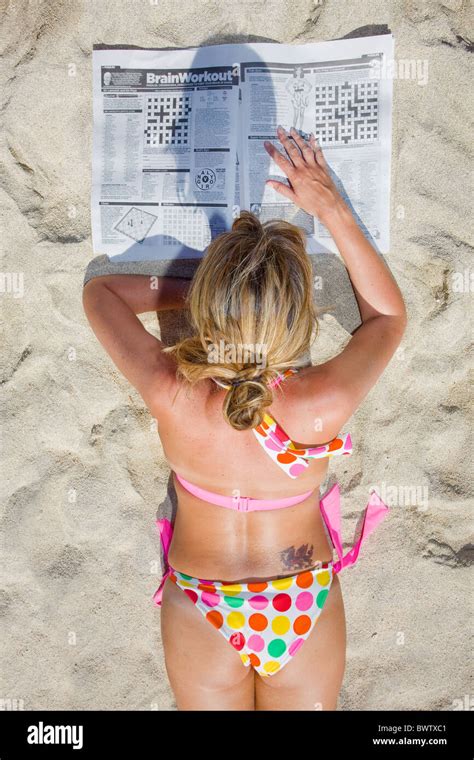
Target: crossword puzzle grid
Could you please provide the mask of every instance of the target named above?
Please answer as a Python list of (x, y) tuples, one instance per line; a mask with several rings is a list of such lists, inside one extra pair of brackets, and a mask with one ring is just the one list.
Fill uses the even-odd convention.
[(182, 96), (176, 95), (154, 95), (147, 98), (146, 114), (145, 141), (147, 145), (183, 145), (188, 144), (189, 115), (191, 111), (191, 96), (187, 95)]
[(207, 216), (199, 209), (191, 209), (168, 207), (164, 207), (163, 212), (163, 230), (164, 234), (163, 241), (164, 245), (176, 245), (177, 242), (183, 241), (189, 246), (201, 249), (208, 245), (211, 239)]
[(378, 139), (378, 81), (368, 81), (353, 83), (347, 81), (342, 84), (326, 85), (316, 85), (315, 90), (316, 120), (315, 127), (315, 133), (321, 144), (332, 145), (343, 145), (370, 142)]

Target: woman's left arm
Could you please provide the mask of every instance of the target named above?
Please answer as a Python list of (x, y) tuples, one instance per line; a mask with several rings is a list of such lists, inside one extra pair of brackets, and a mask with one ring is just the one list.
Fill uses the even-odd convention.
[(123, 300), (132, 310), (134, 314), (183, 308), (191, 283), (190, 279), (157, 276), (128, 274), (101, 275), (89, 280), (84, 289), (92, 283), (105, 285)]
[(83, 307), (91, 327), (97, 338), (120, 371), (138, 391), (148, 406), (155, 401), (161, 385), (169, 379), (172, 360), (168, 355), (162, 353), (163, 343), (147, 331), (136, 315), (142, 313), (183, 308), (191, 281), (186, 279), (143, 275), (127, 275), (107, 275), (95, 277), (87, 282), (83, 289)]

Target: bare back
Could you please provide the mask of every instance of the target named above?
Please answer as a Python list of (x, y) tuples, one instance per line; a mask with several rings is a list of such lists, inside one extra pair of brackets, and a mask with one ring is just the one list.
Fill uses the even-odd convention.
[[(265, 454), (251, 430), (237, 432), (223, 419), (222, 408), (225, 392), (211, 380), (203, 380), (191, 389), (173, 377), (166, 394), (169, 404), (161, 402), (159, 410), (151, 410), (159, 420), (159, 433), (164, 452), (171, 469), (202, 488), (227, 496), (240, 495), (263, 499), (278, 499), (314, 489), (310, 497), (294, 506), (277, 510), (243, 513), (207, 503), (191, 494), (174, 478), (178, 504), (173, 540), (169, 552), (169, 562), (191, 576), (231, 581), (283, 575), (313, 566), (317, 562), (332, 559), (332, 552), (326, 536), (319, 510), (319, 487), (327, 473), (329, 459), (312, 460), (306, 471), (299, 478), (291, 479)], [(268, 410), (294, 441), (305, 445), (326, 443), (339, 433), (341, 421), (334, 406), (334, 398), (323, 366), (303, 368), (274, 392), (274, 402)]]

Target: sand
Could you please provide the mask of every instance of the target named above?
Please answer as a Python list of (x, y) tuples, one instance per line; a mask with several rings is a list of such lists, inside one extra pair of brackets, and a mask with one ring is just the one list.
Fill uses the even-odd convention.
[[(359, 564), (341, 575), (347, 618), (347, 669), (338, 707), (343, 710), (454, 710), (466, 705), (474, 691), (469, 679), (469, 631), (472, 626), (472, 519), (472, 419), (469, 415), (469, 348), (472, 330), (472, 286), (456, 287), (455, 273), (468, 280), (472, 273), (470, 229), (469, 49), (473, 23), (462, 0), (440, 2), (363, 0), (359, 2), (243, 2), (230, 18), (227, 3), (190, 2), (153, 4), (120, 2), (16, 2), (2, 10), (2, 115), (0, 209), (2, 221), (3, 271), (23, 278), (23, 295), (2, 291), (2, 520), (3, 578), (0, 598), (3, 630), (1, 695), (29, 709), (175, 710), (160, 642), (159, 610), (151, 602), (163, 568), (155, 517), (172, 513), (169, 476), (155, 424), (138, 395), (118, 373), (91, 332), (81, 306), (83, 279), (107, 271), (147, 271), (92, 258), (90, 225), (91, 129), (91, 50), (94, 43), (181, 47), (222, 42), (276, 41), (294, 44), (390, 31), (395, 35), (397, 58), (429, 61), (429, 82), (395, 79), (391, 249), (386, 258), (403, 292), (409, 312), (409, 329), (385, 373), (348, 424), (355, 445), (352, 458), (331, 465), (331, 479), (341, 483), (345, 547), (351, 545), (354, 528), (373, 486), (391, 507), (390, 515), (363, 547)], [(314, 267), (332, 267), (329, 292), (318, 295), (318, 303), (338, 301), (335, 313), (326, 315), (311, 358), (317, 363), (340, 350), (360, 321), (353, 295), (337, 256), (314, 262)], [(168, 343), (179, 326), (179, 314), (170, 314), (158, 326), (152, 314), (144, 322)], [(195, 263), (183, 268), (151, 270), (191, 276)]]

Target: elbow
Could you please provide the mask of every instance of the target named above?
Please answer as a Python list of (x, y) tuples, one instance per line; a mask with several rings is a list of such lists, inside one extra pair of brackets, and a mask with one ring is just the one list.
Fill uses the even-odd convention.
[(405, 333), (408, 321), (406, 310), (403, 307), (399, 312), (388, 315), (382, 315), (376, 319), (381, 319), (383, 322), (385, 336), (392, 341), (395, 341), (397, 345), (400, 343)]
[(406, 310), (403, 310), (399, 315), (391, 317), (391, 329), (390, 331), (393, 339), (397, 347), (400, 345), (404, 336), (406, 329), (408, 320)]
[(407, 313), (404, 307), (403, 310), (397, 315), (391, 316), (392, 328), (399, 338), (401, 340), (406, 330), (408, 319)]
[(395, 328), (403, 334), (406, 329), (408, 321), (408, 315), (406, 305), (400, 293), (399, 303), (394, 309), (390, 316), (391, 321)]
[(82, 292), (82, 302), (84, 311), (86, 311), (87, 307), (90, 302), (92, 296), (92, 292), (94, 288), (93, 279), (91, 279), (83, 285)]
[(408, 323), (408, 314), (405, 303), (402, 299), (402, 307), (399, 319), (400, 319), (400, 323), (402, 331), (402, 335), (405, 331)]
[(90, 322), (90, 315), (96, 307), (100, 304), (101, 298), (101, 291), (103, 294), (104, 285), (92, 277), (83, 287), (82, 292), (82, 303), (84, 312), (89, 320)]

